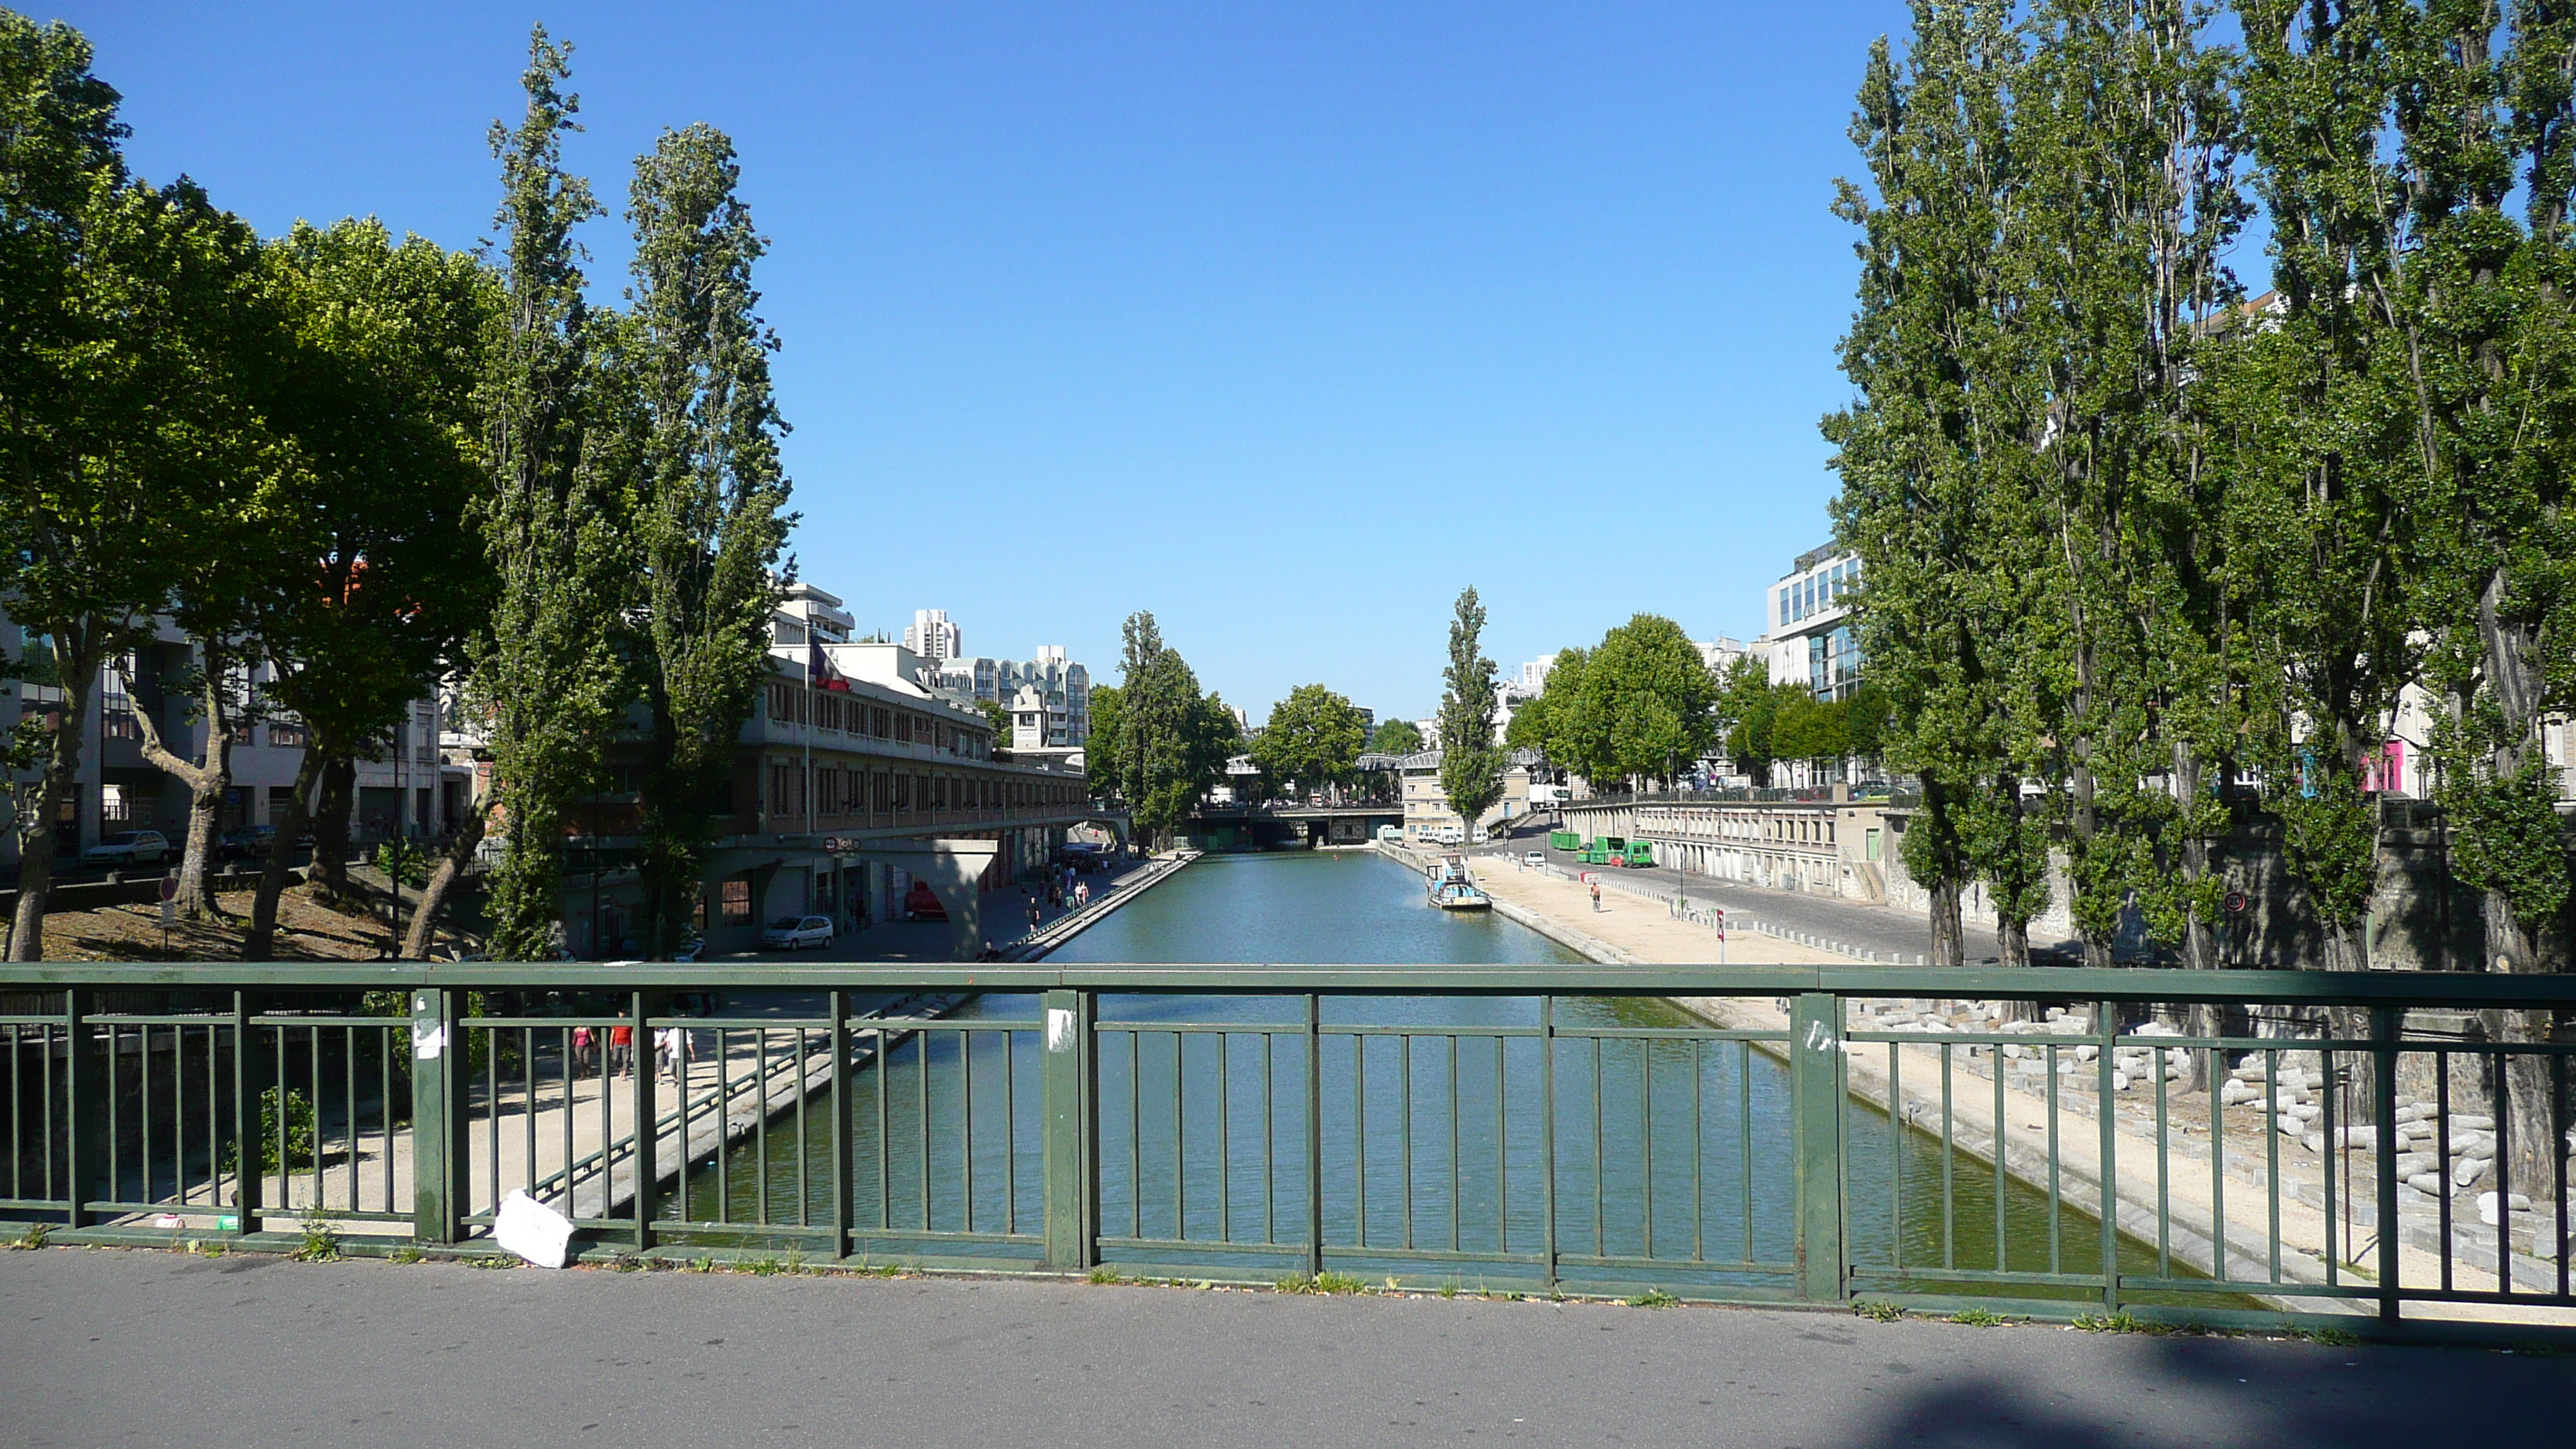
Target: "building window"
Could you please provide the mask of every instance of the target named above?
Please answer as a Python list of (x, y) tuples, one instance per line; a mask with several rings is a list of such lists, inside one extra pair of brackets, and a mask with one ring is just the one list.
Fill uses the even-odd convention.
[(736, 876), (720, 882), (722, 923), (728, 926), (748, 926), (753, 920), (750, 880)]

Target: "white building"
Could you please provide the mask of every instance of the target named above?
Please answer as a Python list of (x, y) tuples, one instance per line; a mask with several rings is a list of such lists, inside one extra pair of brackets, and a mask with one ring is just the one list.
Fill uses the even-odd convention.
[(1040, 709), (1050, 718), (1042, 747), (1054, 749), (1077, 748), (1087, 743), (1090, 695), (1088, 668), (1069, 659), (1063, 645), (1040, 646), (1035, 658), (1024, 661), (1002, 660), (989, 657), (953, 657), (930, 664), (928, 678), (934, 688), (959, 699), (1000, 703), (1018, 714), (1020, 692), (1033, 687), (1043, 696)]
[(1752, 652), (1744, 642), (1725, 636), (1721, 636), (1711, 641), (1693, 643), (1699, 652), (1704, 665), (1714, 674), (1721, 678)]
[[(188, 831), (192, 797), (185, 784), (144, 760), (140, 715), (147, 711), (167, 748), (189, 761), (203, 758), (206, 725), (197, 715), (194, 690), (175, 687), (194, 672), (200, 657), (197, 642), (163, 620), (150, 640), (122, 659), (100, 666), (81, 719), (67, 724), (83, 733), (73, 794), (56, 826), (57, 862), (66, 864), (105, 835), (133, 829), (158, 829), (178, 848)], [(447, 763), (440, 748), (453, 705), (433, 691), (407, 705), (387, 742), (356, 762), (349, 831), (353, 845), (442, 835), (462, 818), (474, 799), (472, 767)], [(220, 826), (225, 829), (282, 824), (288, 817), (309, 734), (293, 716), (253, 708), (254, 722), (234, 726)], [(0, 732), (29, 717), (48, 718), (63, 728), (63, 689), (14, 680), (0, 685)], [(22, 628), (0, 614), (0, 649), (12, 662), (25, 660), (28, 641)], [(273, 671), (262, 663), (238, 677), (238, 692), (254, 700)], [(0, 863), (15, 864), (18, 837), (13, 822), (0, 836)]]
[(1750, 647), (1765, 658), (1773, 683), (1803, 684), (1818, 699), (1842, 699), (1857, 689), (1863, 664), (1846, 599), (1858, 584), (1862, 565), (1856, 554), (1825, 545), (1798, 556), (1791, 570), (1771, 587), (1768, 598), (1767, 632)]
[(904, 645), (925, 660), (938, 664), (962, 656), (962, 630), (949, 620), (945, 610), (916, 610), (914, 623), (905, 630)]

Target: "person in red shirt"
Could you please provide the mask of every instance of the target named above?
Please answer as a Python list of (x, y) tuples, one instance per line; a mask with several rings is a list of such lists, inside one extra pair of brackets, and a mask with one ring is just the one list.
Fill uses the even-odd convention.
[(622, 1076), (632, 1068), (633, 1029), (622, 1022), (614, 1027), (609, 1032), (609, 1074)]

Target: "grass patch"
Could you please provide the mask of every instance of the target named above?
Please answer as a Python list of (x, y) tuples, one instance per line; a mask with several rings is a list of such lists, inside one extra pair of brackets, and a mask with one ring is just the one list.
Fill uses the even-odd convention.
[(1088, 1282), (1097, 1285), (1115, 1285), (1125, 1281), (1115, 1268), (1107, 1265), (1097, 1265), (1088, 1273)]
[(482, 1270), (511, 1270), (516, 1267), (517, 1259), (507, 1255), (476, 1255), (462, 1259), (468, 1266)]
[(605, 1265), (612, 1271), (628, 1273), (644, 1270), (647, 1265), (644, 1259), (633, 1253), (619, 1253)]
[(21, 1236), (12, 1246), (20, 1250), (34, 1250), (46, 1247), (51, 1225), (43, 1223), (35, 1223), (29, 1225)]
[(1356, 1276), (1328, 1270), (1316, 1275), (1293, 1275), (1279, 1279), (1275, 1284), (1276, 1290), (1285, 1293), (1335, 1295), (1359, 1293), (1367, 1291), (1368, 1285)]
[(1622, 1301), (1628, 1307), (1652, 1309), (1678, 1306), (1681, 1300), (1671, 1294), (1658, 1289), (1650, 1289)]
[(1856, 1299), (1853, 1304), (1853, 1310), (1857, 1316), (1876, 1322), (1895, 1322), (1903, 1316), (1903, 1310), (1895, 1303), (1882, 1300)]
[(1438, 1296), (1444, 1299), (1455, 1299), (1459, 1293), (1458, 1285), (1454, 1282), (1443, 1283), (1438, 1292)]
[(2331, 1328), (2293, 1329), (2290, 1336), (2322, 1346), (2345, 1348), (2360, 1346), (2363, 1341), (2359, 1336), (2343, 1330)]
[(2011, 1320), (1982, 1308), (1970, 1308), (1951, 1315), (1947, 1321), (1957, 1324), (1980, 1327), (1993, 1327), (2006, 1325)]
[(738, 1266), (737, 1271), (745, 1272), (753, 1276), (768, 1277), (777, 1275), (786, 1270), (787, 1265), (773, 1257), (764, 1256)]
[(2165, 1326), (2139, 1320), (2126, 1308), (2110, 1314), (2078, 1314), (2073, 1321), (2073, 1327), (2086, 1332), (2132, 1334), (2138, 1333), (2161, 1334), (2168, 1331)]
[(420, 1247), (415, 1244), (406, 1243), (396, 1249), (390, 1256), (390, 1261), (397, 1264), (408, 1265), (423, 1262), (425, 1256)]
[(294, 1261), (311, 1262), (337, 1261), (342, 1255), (339, 1236), (329, 1221), (317, 1218), (308, 1218), (301, 1223), (302, 1243), (290, 1256)]

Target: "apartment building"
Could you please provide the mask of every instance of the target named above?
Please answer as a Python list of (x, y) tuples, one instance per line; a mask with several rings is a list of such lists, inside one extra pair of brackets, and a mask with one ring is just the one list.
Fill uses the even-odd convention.
[[(198, 643), (165, 620), (145, 644), (99, 669), (80, 721), (64, 721), (65, 690), (20, 680), (0, 685), (0, 731), (32, 716), (81, 731), (80, 770), (56, 828), (58, 859), (70, 858), (107, 835), (134, 829), (158, 829), (178, 845), (188, 828), (192, 800), (185, 784), (146, 762), (142, 716), (148, 716), (173, 754), (201, 759), (207, 727), (197, 714), (193, 677), (202, 655)], [(471, 766), (449, 764), (440, 747), (449, 705), (434, 692), (410, 703), (390, 740), (357, 763), (351, 825), (352, 843), (371, 844), (398, 836), (421, 839), (443, 836), (461, 817), (475, 796)], [(251, 709), (249, 721), (233, 728), (222, 828), (280, 824), (287, 818), (309, 738), (304, 726), (290, 715)], [(0, 613), (0, 649), (19, 662), (42, 644)], [(273, 671), (264, 662), (242, 671), (233, 683), (236, 698), (254, 702)], [(14, 819), (0, 837), (0, 865), (15, 865), (18, 849)]]
[(1857, 588), (1862, 568), (1858, 555), (1828, 544), (1799, 555), (1785, 575), (1768, 590), (1767, 632), (1751, 646), (1766, 659), (1773, 683), (1803, 684), (1819, 699), (1844, 699), (1858, 688), (1863, 662), (1846, 598)]
[[(868, 847), (939, 840), (990, 840), (997, 845), (984, 885), (996, 889), (1048, 860), (1068, 829), (1094, 815), (1081, 770), (1061, 762), (997, 761), (992, 723), (975, 703), (939, 687), (940, 671), (908, 645), (851, 640), (852, 621), (839, 598), (809, 583), (798, 583), (774, 612), (768, 676), (739, 738), (729, 793), (708, 860), (700, 920), (713, 950), (750, 946), (762, 922), (785, 915), (826, 914), (849, 926), (862, 914), (881, 921), (897, 914), (913, 879), (902, 867), (867, 859)], [(641, 890), (628, 863), (635, 844), (631, 760), (641, 738), (620, 746), (628, 767), (610, 774), (629, 789), (605, 794), (577, 811), (565, 894), (567, 945), (579, 955), (619, 954), (632, 948), (640, 931)], [(600, 863), (588, 873), (577, 870), (585, 850)]]

